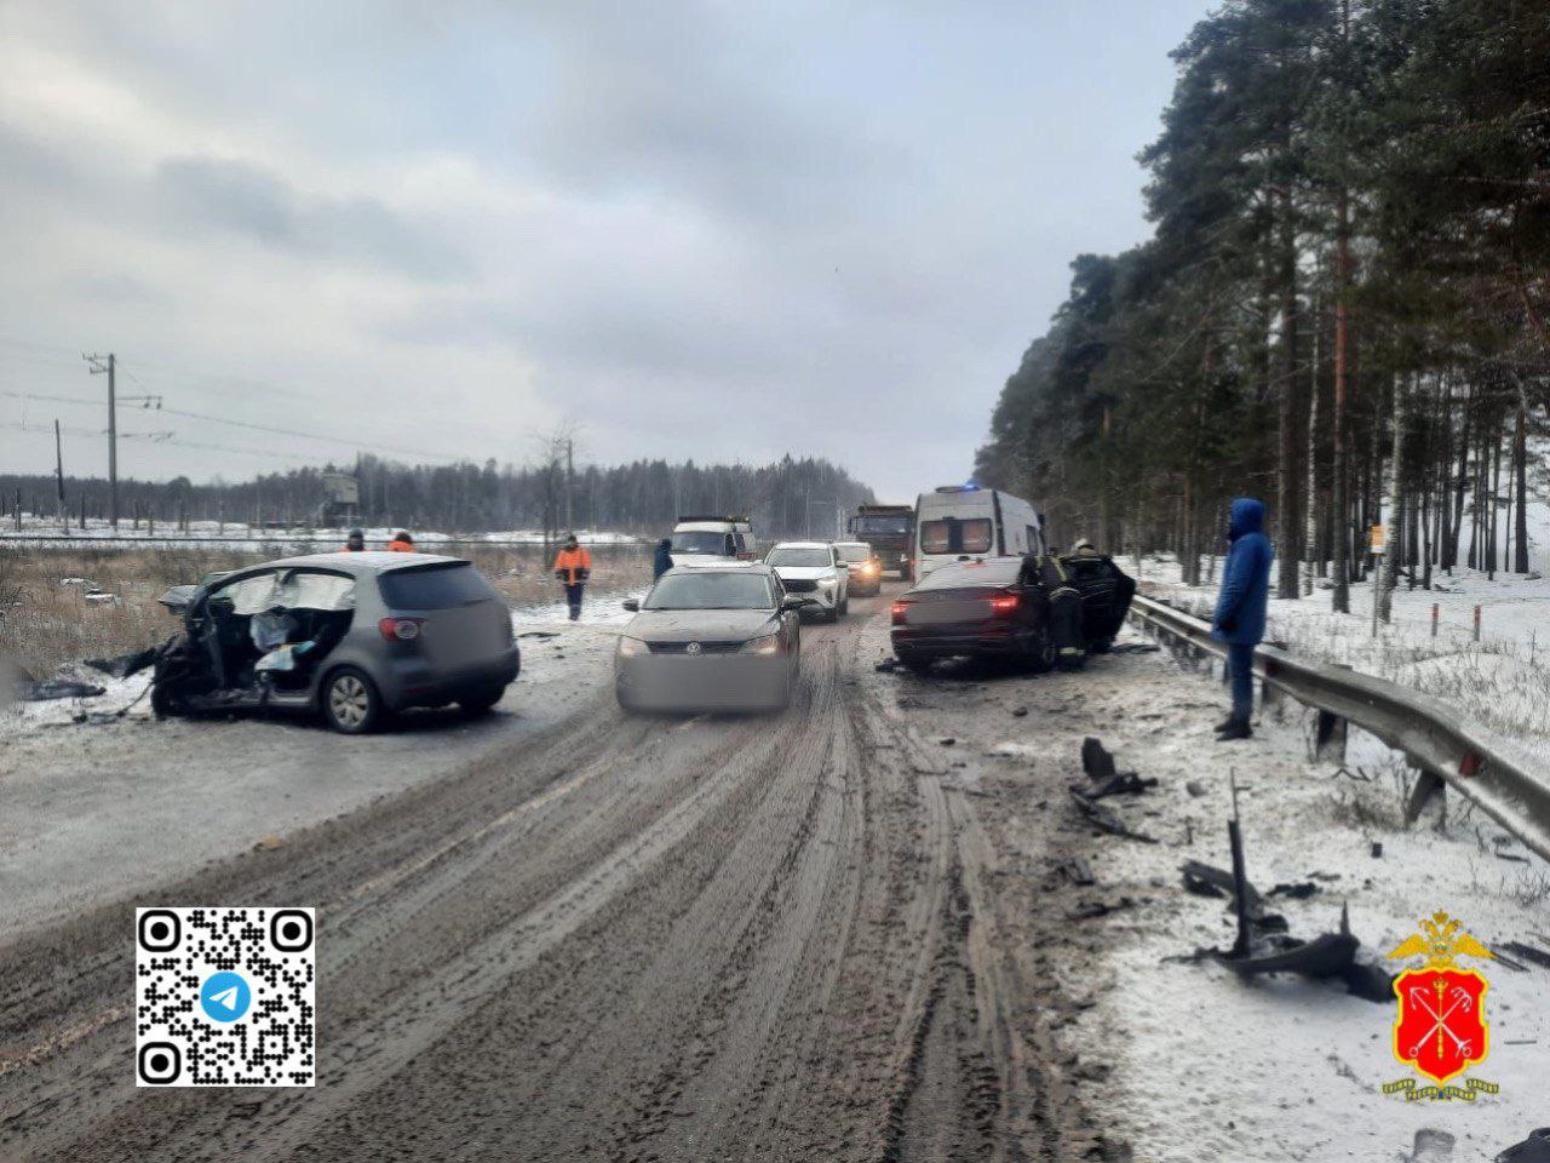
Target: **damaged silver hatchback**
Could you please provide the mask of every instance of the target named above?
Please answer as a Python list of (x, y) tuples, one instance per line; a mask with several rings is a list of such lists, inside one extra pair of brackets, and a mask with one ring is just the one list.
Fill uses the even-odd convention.
[(295, 557), (204, 578), (198, 585), (174, 587), (160, 600), (183, 619), (183, 631), (157, 652), (152, 690), (152, 708), (160, 716), (251, 708), (319, 713), (334, 729), (347, 733), (371, 732), (387, 715), (411, 707), (458, 706), (473, 715), (492, 709), (519, 672), (520, 659), (506, 603), (467, 560), (433, 555), (366, 552)]

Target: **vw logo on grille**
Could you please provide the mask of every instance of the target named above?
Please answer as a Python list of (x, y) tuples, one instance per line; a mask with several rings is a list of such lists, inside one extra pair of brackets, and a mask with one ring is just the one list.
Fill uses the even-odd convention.
[(696, 641), (690, 641), (686, 647), (686, 652), (690, 654), (698, 654), (702, 652), (702, 647), (700, 643)]

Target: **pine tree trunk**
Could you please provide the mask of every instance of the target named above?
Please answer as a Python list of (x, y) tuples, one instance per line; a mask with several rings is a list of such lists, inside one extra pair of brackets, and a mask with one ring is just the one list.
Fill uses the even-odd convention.
[(1299, 449), (1297, 423), (1299, 388), (1296, 372), (1297, 276), (1297, 255), (1292, 200), (1289, 191), (1282, 194), (1282, 218), (1278, 254), (1278, 281), (1280, 296), (1280, 364), (1277, 375), (1279, 440), (1277, 475), (1277, 538), (1278, 574), (1277, 597), (1296, 600), (1299, 596), (1299, 527), (1298, 517), (1301, 483), (1298, 471)]
[(1392, 596), (1398, 572), (1404, 503), (1403, 492), (1404, 479), (1403, 466), (1408, 406), (1408, 388), (1403, 375), (1395, 375), (1393, 383), (1393, 447), (1389, 475), (1389, 505), (1385, 527), (1385, 556), (1380, 565), (1383, 575), (1382, 593), (1379, 609), (1379, 618), (1386, 623), (1392, 619)]
[(1501, 559), (1499, 552), (1499, 508), (1497, 499), (1500, 494), (1500, 482), (1502, 433), (1499, 425), (1493, 429), (1493, 437), (1491, 453), (1491, 470), (1490, 493), (1488, 500), (1489, 525), (1488, 540), (1488, 576), (1492, 581)]
[(1514, 557), (1513, 572), (1526, 575), (1530, 570), (1526, 507), (1527, 496), (1526, 405), (1520, 401), (1516, 414), (1516, 423), (1514, 445), (1514, 470), (1516, 503)]
[(1319, 556), (1319, 542), (1317, 524), (1319, 511), (1316, 449), (1319, 408), (1318, 373), (1319, 340), (1317, 299), (1315, 299), (1309, 313), (1312, 324), (1310, 331), (1310, 362), (1308, 420), (1308, 435), (1306, 451), (1306, 480), (1304, 541), (1305, 575), (1303, 581), (1303, 594), (1310, 597), (1314, 591), (1316, 561)]
[(1468, 476), (1468, 460), (1470, 437), (1471, 402), (1473, 391), (1472, 385), (1464, 400), (1464, 417), (1459, 440), (1459, 458), (1456, 478), (1452, 483), (1452, 497), (1453, 515), (1448, 546), (1447, 569), (1449, 575), (1459, 565), (1463, 523), (1463, 515)]

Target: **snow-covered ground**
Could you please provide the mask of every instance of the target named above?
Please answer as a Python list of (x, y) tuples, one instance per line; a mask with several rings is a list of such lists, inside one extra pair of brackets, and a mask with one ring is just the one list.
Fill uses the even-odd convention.
[(1155, 845), (1093, 832), (1072, 811), (1068, 844), (1090, 861), (1097, 885), (1087, 890), (1039, 888), (1030, 872), (1060, 854), (1024, 840), (1025, 867), (1009, 863), (1006, 892), (1029, 892), (1026, 909), (1049, 908), (1051, 891), (1104, 902), (1115, 911), (1072, 924), (1074, 947), (1052, 951), (1048, 965), (1081, 998), (1061, 1031), (1062, 1045), (1088, 1067), (1078, 1075), (1083, 1099), (1108, 1120), (1107, 1138), (1130, 1146), (1137, 1163), (1256, 1163), (1341, 1160), (1388, 1163), (1409, 1159), (1417, 1131), (1430, 1128), (1455, 1137), (1451, 1163), (1485, 1163), (1550, 1120), (1550, 968), (1463, 961), (1489, 978), (1490, 1054), (1466, 1076), (1501, 1085), (1475, 1102), (1406, 1102), (1381, 1087), (1415, 1074), (1394, 1058), (1390, 1040), (1397, 1006), (1351, 997), (1342, 986), (1282, 975), (1245, 982), (1215, 963), (1186, 960), (1198, 947), (1230, 948), (1235, 931), (1228, 901), (1184, 893), (1179, 866), (1190, 859), (1230, 868), (1226, 825), (1237, 780), (1249, 878), (1263, 895), (1279, 884), (1312, 884), (1311, 897), (1267, 896), (1267, 909), (1286, 916), (1291, 934), (1305, 939), (1336, 930), (1345, 904), (1364, 959), (1394, 973), (1417, 964), (1386, 959), (1433, 912), (1445, 909), (1491, 950), (1513, 940), (1550, 952), (1550, 867), (1455, 795), (1433, 805), (1414, 828), (1403, 826), (1403, 801), (1414, 776), (1394, 754), (1378, 749), (1343, 766), (1309, 759), (1313, 713), (1292, 702), (1260, 712), (1253, 740), (1218, 744), (1210, 730), (1228, 702), (1220, 681), (1182, 671), (1165, 654), (1095, 661), (1085, 673), (1054, 680), (1069, 684), (1074, 716), (1031, 715), (1002, 724), (985, 753), (1001, 769), (983, 772), (975, 805), (1014, 849), (1028, 822), (1055, 808), (1081, 733), (1099, 727), (1119, 767), (1160, 781), (1147, 793), (1101, 801)]
[[(1462, 714), (1517, 743), (1520, 749), (1550, 764), (1550, 580), (1498, 573), (1494, 581), (1470, 571), (1456, 571), (1454, 576), (1435, 579), (1433, 591), (1400, 585), (1393, 596), (1392, 621), (1372, 633), (1372, 585), (1358, 584), (1351, 587), (1351, 614), (1332, 612), (1332, 590), (1319, 588), (1299, 600), (1271, 600), (1266, 638), (1308, 658), (1341, 664), (1443, 698)], [(1151, 557), (1142, 564), (1143, 590), (1208, 618), (1217, 593), (1214, 586), (1182, 586), (1176, 561)], [(1474, 641), (1474, 607), (1481, 607), (1481, 639)], [(1432, 605), (1438, 606), (1438, 632), (1432, 633)]]
[(1219, 965), (1171, 960), (1200, 947), (1230, 947), (1234, 926), (1228, 903), (1179, 892), (1180, 864), (1187, 857), (1230, 868), (1225, 821), (1231, 810), (1230, 778), (1238, 778), (1249, 877), (1263, 894), (1278, 884), (1313, 883), (1318, 891), (1305, 901), (1276, 896), (1266, 902), (1302, 938), (1337, 930), (1343, 903), (1366, 956), (1394, 974), (1414, 963), (1383, 960), (1435, 910), (1447, 910), (1490, 949), (1517, 940), (1550, 951), (1550, 869), (1486, 817), (1453, 798), (1444, 825), (1436, 809), (1413, 829), (1402, 827), (1403, 768), (1397, 762), (1353, 776), (1306, 759), (1303, 713), (1289, 710), (1285, 724), (1269, 724), (1249, 743), (1225, 748), (1206, 739), (1204, 725), (1160, 730), (1155, 751), (1139, 762), (1161, 785), (1136, 805), (1114, 806), (1164, 842), (1151, 846), (1109, 839), (1093, 865), (1107, 891), (1150, 898), (1144, 908), (1115, 914), (1105, 934), (1108, 988), (1095, 990), (1096, 1008), (1080, 1023), (1084, 1043), (1121, 1048), (1119, 1065), (1111, 1079), (1117, 1121), (1137, 1148), (1136, 1159), (1168, 1163), (1208, 1160), (1398, 1160), (1424, 1127), (1456, 1136), (1455, 1163), (1486, 1161), (1550, 1120), (1550, 969), (1464, 961), (1489, 978), (1490, 1056), (1468, 1076), (1500, 1084), (1501, 1092), (1472, 1102), (1408, 1102), (1382, 1091), (1383, 1084), (1416, 1075), (1392, 1055), (1390, 1033), (1396, 1007), (1350, 997), (1341, 986), (1283, 975), (1245, 983)]

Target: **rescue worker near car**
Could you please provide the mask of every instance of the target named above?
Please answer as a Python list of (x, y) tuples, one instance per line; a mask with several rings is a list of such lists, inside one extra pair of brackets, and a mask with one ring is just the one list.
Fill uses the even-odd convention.
[(662, 538), (658, 543), (655, 549), (653, 567), (653, 580), (659, 579), (664, 573), (673, 568), (674, 564), (671, 554), (671, 538)]
[(585, 547), (581, 547), (575, 534), (569, 532), (554, 562), (553, 571), (563, 585), (571, 621), (578, 621), (580, 617), (584, 584), (589, 580), (592, 564), (591, 555)]
[(1074, 586), (1058, 556), (1051, 554), (1038, 555), (1031, 554), (1024, 556), (1020, 579), (1023, 584), (1038, 584), (1045, 592), (1048, 600), (1050, 624), (1049, 631), (1055, 651), (1057, 665), (1063, 669), (1072, 670), (1080, 668), (1085, 661), (1086, 653), (1082, 628), (1083, 610), (1081, 594)]
[(358, 527), (350, 530), (347, 536), (347, 542), (341, 552), (365, 552), (365, 538), (364, 531)]
[(401, 530), (394, 534), (386, 549), (391, 552), (410, 553), (416, 552), (413, 539), (409, 532)]

